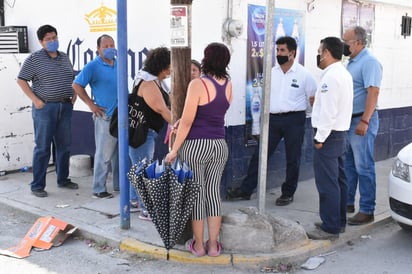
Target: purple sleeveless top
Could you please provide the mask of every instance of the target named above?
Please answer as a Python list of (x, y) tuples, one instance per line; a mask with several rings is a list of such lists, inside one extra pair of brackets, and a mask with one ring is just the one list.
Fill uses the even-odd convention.
[(208, 103), (204, 105), (198, 106), (196, 115), (191, 128), (188, 134), (187, 139), (218, 139), (225, 138), (224, 117), (229, 106), (230, 105), (226, 97), (226, 93), (225, 92), (228, 81), (228, 79), (222, 86), (211, 77), (207, 76), (202, 77), (208, 79), (214, 84), (216, 91), (216, 95), (214, 99)]

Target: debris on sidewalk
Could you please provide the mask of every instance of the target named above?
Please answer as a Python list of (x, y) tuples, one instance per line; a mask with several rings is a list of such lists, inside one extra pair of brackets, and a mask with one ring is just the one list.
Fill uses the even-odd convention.
[(50, 249), (53, 246), (59, 246), (70, 236), (78, 229), (72, 225), (65, 222), (57, 219), (53, 217), (41, 217), (37, 219), (37, 220), (17, 246), (15, 246), (5, 250), (0, 250), (0, 255), (4, 255), (17, 258), (24, 258), (29, 256), (30, 252), (33, 247), (42, 250)]
[(372, 239), (372, 236), (370, 235), (361, 235), (361, 237), (359, 238), (364, 239)]
[(327, 256), (335, 253), (337, 251), (333, 251), (325, 254), (321, 254), (317, 256), (310, 257), (306, 262), (301, 265), (301, 268), (308, 270), (312, 270), (317, 268), (326, 261), (326, 260), (325, 256)]
[(260, 271), (262, 273), (290, 273), (293, 269), (293, 265), (290, 263), (286, 264), (282, 263), (279, 263), (275, 266), (266, 266), (261, 268)]
[(57, 207), (55, 208), (66, 208), (70, 206), (71, 205), (65, 204), (59, 204), (55, 206)]

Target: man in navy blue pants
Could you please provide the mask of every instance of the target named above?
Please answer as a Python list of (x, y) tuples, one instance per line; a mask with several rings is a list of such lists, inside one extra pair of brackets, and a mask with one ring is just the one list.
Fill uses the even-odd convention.
[[(310, 101), (313, 97), (316, 91), (316, 82), (313, 76), (301, 65), (295, 60), (297, 48), (296, 40), (292, 37), (287, 36), (278, 38), (276, 42), (277, 62), (276, 66), (272, 68), (271, 77), (272, 81), (270, 99), (270, 111), (268, 145), (268, 158), (272, 155), (282, 138), (284, 139), (286, 156), (286, 177), (285, 181), (282, 185), (282, 192), (281, 196), (277, 198), (275, 202), (277, 206), (285, 206), (293, 202), (293, 197), (298, 185), (301, 150), (304, 138), (306, 115), (306, 110), (310, 109)], [(258, 183), (259, 146), (257, 147), (250, 162), (247, 175), (240, 187), (228, 190), (228, 196), (231, 200), (238, 199), (244, 199), (249, 200)]]
[(346, 210), (347, 188), (346, 179), (344, 171), (344, 162), (343, 158), (346, 148), (347, 136), (352, 114), (353, 88), (352, 78), (341, 62), (343, 51), (343, 44), (339, 38), (335, 37), (327, 37), (321, 41), (318, 51), (317, 62), (318, 67), (323, 70), (322, 74), (315, 97), (312, 115), (312, 125), (315, 131), (314, 138), (314, 169), (316, 186), (319, 194), (319, 208), (321, 223), (315, 223), (315, 229), (307, 233), (309, 238), (314, 239), (333, 239), (339, 237), (339, 233), (344, 232), (346, 224)]

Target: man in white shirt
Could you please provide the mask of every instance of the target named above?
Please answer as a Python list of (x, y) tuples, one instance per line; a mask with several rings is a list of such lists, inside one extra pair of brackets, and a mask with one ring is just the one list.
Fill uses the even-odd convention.
[[(314, 96), (317, 86), (314, 77), (301, 65), (295, 60), (297, 47), (296, 41), (293, 37), (285, 36), (276, 40), (277, 65), (272, 69), (271, 78), (270, 111), (269, 127), (268, 150), (268, 158), (272, 155), (282, 138), (284, 138), (286, 158), (286, 176), (285, 181), (282, 185), (282, 194), (276, 201), (276, 205), (281, 206), (285, 206), (291, 203), (298, 184), (301, 150), (304, 138), (306, 115), (306, 111), (310, 106), (310, 97)], [(255, 152), (250, 162), (247, 175), (240, 187), (229, 190), (228, 195), (230, 199), (244, 199), (249, 200), (251, 195), (256, 187), (258, 178), (259, 149), (257, 146)]]
[(338, 238), (340, 233), (344, 232), (346, 224), (346, 212), (347, 190), (346, 178), (344, 171), (344, 162), (343, 158), (346, 148), (348, 135), (347, 132), (350, 126), (353, 104), (353, 82), (351, 76), (341, 62), (343, 51), (343, 44), (339, 38), (333, 37), (327, 37), (321, 41), (318, 51), (317, 62), (319, 68), (324, 69), (316, 92), (312, 115), (312, 125), (315, 131), (314, 140), (315, 149), (314, 154), (314, 169), (316, 185), (319, 193), (319, 207), (321, 223), (315, 223), (315, 230), (307, 233), (310, 239), (331, 239)]

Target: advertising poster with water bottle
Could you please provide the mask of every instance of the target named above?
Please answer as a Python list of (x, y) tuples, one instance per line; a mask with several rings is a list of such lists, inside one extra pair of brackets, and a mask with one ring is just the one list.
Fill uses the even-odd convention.
[[(246, 138), (246, 145), (256, 145), (260, 134), (260, 116), (262, 103), (261, 101), (264, 81), (263, 76), (265, 28), (265, 23), (266, 9), (264, 6), (252, 5), (248, 5), (248, 18), (247, 37), (248, 41), (247, 46), (247, 62), (246, 85)], [(304, 11), (285, 9), (275, 9), (274, 30), (273, 36), (274, 50), (272, 58), (272, 67), (276, 65), (276, 51), (275, 42), (277, 38), (287, 35), (295, 38), (297, 42), (298, 46), (295, 60), (304, 65), (304, 52), (305, 48), (304, 37)]]

